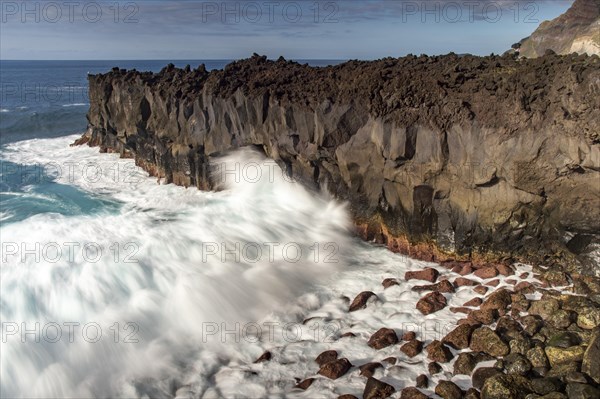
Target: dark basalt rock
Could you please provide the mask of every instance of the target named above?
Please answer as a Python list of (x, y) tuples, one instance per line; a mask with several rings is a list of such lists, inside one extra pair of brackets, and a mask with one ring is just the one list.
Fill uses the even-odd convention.
[(586, 253), (599, 241), (600, 209), (597, 205), (600, 164), (598, 155), (600, 107), (597, 84), (600, 78), (599, 57), (549, 55), (536, 59), (519, 60), (512, 56), (450, 56), (389, 58), (371, 62), (351, 61), (335, 66), (315, 68), (288, 61), (271, 61), (259, 56), (231, 63), (222, 70), (164, 68), (160, 73), (114, 70), (106, 74), (89, 75), (89, 128), (82, 143), (135, 158), (136, 164), (165, 182), (216, 190), (222, 182), (210, 167), (211, 160), (229, 150), (249, 145), (262, 151), (296, 179), (313, 188), (326, 188), (342, 200), (347, 200), (360, 236), (386, 244), (392, 250), (426, 260), (499, 258), (551, 265), (553, 269), (594, 274), (599, 268)]

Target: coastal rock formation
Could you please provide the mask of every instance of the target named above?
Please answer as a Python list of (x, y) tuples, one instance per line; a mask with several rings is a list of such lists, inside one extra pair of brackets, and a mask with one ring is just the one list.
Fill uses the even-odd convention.
[(351, 61), (335, 66), (320, 68), (258, 56), (231, 63), (222, 70), (207, 72), (204, 67), (179, 69), (170, 64), (159, 73), (118, 70), (89, 77), (89, 131), (78, 141), (135, 159), (138, 165), (165, 182), (218, 190), (224, 178), (216, 157), (240, 147), (252, 146), (280, 164), (288, 175), (314, 189), (326, 190), (348, 203), (360, 236), (386, 244), (391, 250), (426, 260), (469, 260), (474, 268), (488, 260), (523, 261), (581, 273), (600, 273), (591, 252), (598, 248), (600, 227), (600, 65), (599, 57), (549, 55), (535, 59), (519, 60), (510, 55), (484, 57), (451, 55), (389, 58), (376, 61)]
[(543, 22), (530, 37), (524, 39), (512, 47), (519, 48), (520, 55), (530, 58), (542, 56), (548, 49), (560, 54), (578, 53), (591, 55), (595, 54), (600, 55), (600, 2), (596, 0), (575, 0), (572, 6), (563, 14), (553, 20)]

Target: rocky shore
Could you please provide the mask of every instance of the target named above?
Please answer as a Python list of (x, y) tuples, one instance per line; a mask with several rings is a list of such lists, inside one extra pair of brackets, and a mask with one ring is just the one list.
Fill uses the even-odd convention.
[(360, 236), (412, 257), (439, 262), (450, 259), (468, 260), (476, 263), (521, 261), (571, 272), (593, 275), (600, 273), (592, 254), (598, 249), (600, 225), (600, 128), (600, 61), (599, 57), (547, 55), (534, 60), (518, 60), (511, 56), (450, 56), (389, 58), (371, 62), (353, 61), (321, 69), (283, 60), (271, 61), (259, 56), (231, 63), (222, 70), (207, 72), (204, 67), (179, 69), (169, 65), (157, 74), (116, 69), (106, 74), (89, 76), (90, 93), (89, 130), (79, 142), (135, 158), (137, 164), (165, 182), (211, 190), (219, 183), (211, 180), (210, 162), (217, 156), (241, 146), (253, 146), (282, 165), (292, 177), (316, 189), (327, 190), (340, 199), (348, 201)]
[[(473, 399), (600, 398), (600, 281), (595, 278), (548, 271), (540, 274), (529, 272), (523, 265), (474, 268), (469, 262), (447, 262), (442, 269), (431, 267), (408, 271), (402, 276), (384, 278), (374, 291), (363, 291), (351, 298), (345, 297), (347, 314), (338, 319), (342, 327), (326, 350), (311, 359), (306, 359), (308, 373), (296, 376), (296, 383), (287, 392), (306, 391), (308, 397), (335, 397), (339, 399), (378, 398), (424, 399), (431, 397), (447, 399), (469, 398)], [(359, 321), (368, 316), (384, 316), (386, 304), (394, 304), (406, 289), (420, 294), (416, 309), (423, 319), (433, 322), (436, 316), (443, 320), (448, 313), (462, 316), (454, 326), (426, 328), (420, 323), (406, 323), (399, 329), (393, 316), (387, 318), (387, 326), (363, 332)], [(284, 355), (291, 345), (283, 345), (266, 352), (255, 361), (253, 370), (259, 375), (269, 374), (267, 363), (275, 362), (277, 367), (292, 367)], [(322, 315), (305, 320), (304, 324), (325, 319)]]
[[(204, 189), (220, 187), (210, 164), (223, 153), (249, 145), (278, 162), (289, 175), (313, 189), (326, 190), (348, 203), (360, 237), (382, 244), (394, 252), (433, 263), (406, 271), (400, 265), (378, 273), (370, 269), (352, 283), (361, 290), (340, 293), (340, 298), (303, 318), (339, 323), (333, 342), (317, 340), (263, 345), (264, 353), (245, 364), (224, 370), (216, 379), (243, 381), (263, 396), (285, 394), (302, 397), (377, 398), (595, 398), (600, 396), (600, 270), (596, 256), (600, 243), (600, 57), (547, 55), (530, 61), (509, 56), (412, 56), (368, 62), (354, 61), (320, 69), (283, 60), (271, 61), (256, 55), (216, 71), (168, 66), (157, 74), (115, 69), (107, 74), (90, 76), (89, 130), (78, 142), (135, 159), (135, 163), (164, 182)], [(404, 328), (407, 320), (446, 321), (445, 327), (436, 326), (430, 333)], [(527, 270), (520, 262), (534, 265)]]

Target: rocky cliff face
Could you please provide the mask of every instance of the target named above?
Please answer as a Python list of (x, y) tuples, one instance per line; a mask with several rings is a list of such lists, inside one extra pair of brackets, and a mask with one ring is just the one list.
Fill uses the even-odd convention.
[(600, 0), (575, 0), (572, 6), (562, 15), (551, 21), (544, 21), (532, 35), (520, 42), (520, 55), (530, 58), (541, 56), (549, 49), (559, 54), (567, 54), (574, 53), (593, 55), (600, 55)]
[(489, 259), (522, 260), (596, 274), (599, 266), (586, 255), (597, 245), (600, 226), (600, 58), (579, 56), (548, 56), (531, 60), (517, 60), (511, 57), (482, 57), (449, 55), (440, 57), (412, 56), (368, 62), (351, 61), (334, 67), (314, 68), (283, 60), (273, 61), (257, 56), (230, 64), (225, 69), (208, 73), (203, 66), (195, 70), (167, 67), (157, 74), (114, 69), (111, 73), (90, 76), (89, 131), (78, 141), (134, 157), (140, 166), (167, 182), (204, 189), (215, 188), (207, 166), (213, 157), (241, 146), (255, 146), (284, 167), (293, 177), (316, 189), (326, 189), (348, 203), (362, 237), (384, 243), (392, 250), (431, 260), (468, 258), (475, 262)]

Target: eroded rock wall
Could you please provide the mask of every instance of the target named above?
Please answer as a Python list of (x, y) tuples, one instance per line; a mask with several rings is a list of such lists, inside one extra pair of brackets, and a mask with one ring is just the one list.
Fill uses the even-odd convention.
[(550, 55), (532, 60), (517, 60), (509, 56), (461, 57), (452, 54), (440, 57), (413, 56), (369, 62), (351, 61), (334, 67), (314, 68), (283, 60), (270, 61), (258, 56), (230, 64), (222, 71), (179, 69), (169, 66), (157, 74), (115, 69), (107, 74), (90, 76), (89, 130), (81, 141), (135, 158), (138, 165), (167, 182), (213, 190), (208, 163), (212, 157), (242, 146), (254, 146), (282, 165), (293, 177), (316, 189), (326, 189), (349, 204), (361, 236), (387, 244), (393, 250), (437, 261), (451, 258), (520, 260), (595, 274), (599, 265), (587, 255), (597, 244), (600, 231), (600, 61), (599, 57)]

